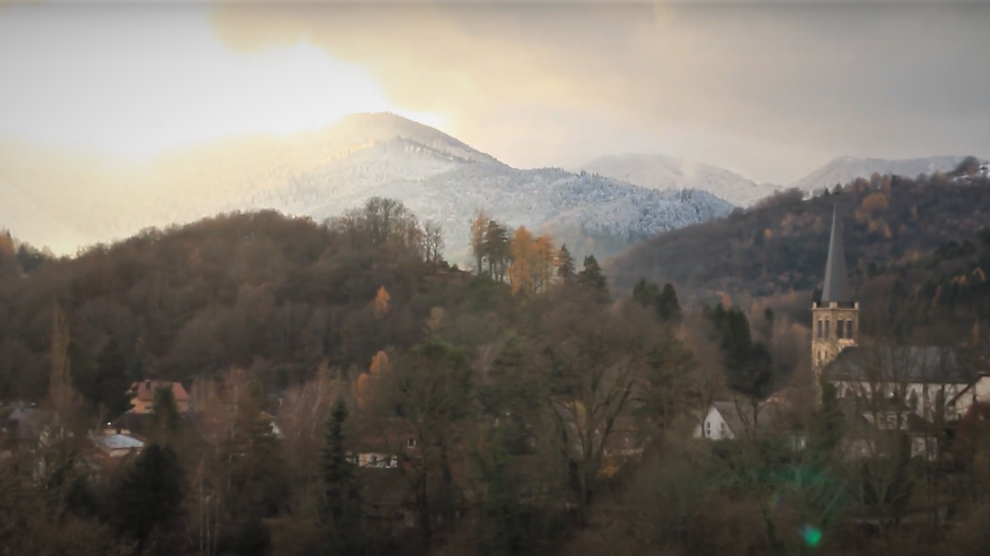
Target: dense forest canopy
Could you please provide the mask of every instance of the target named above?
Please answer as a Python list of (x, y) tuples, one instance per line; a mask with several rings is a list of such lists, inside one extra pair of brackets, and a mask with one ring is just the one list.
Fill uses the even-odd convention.
[[(567, 246), (520, 226), (513, 230), (480, 211), (470, 225), (474, 273), (451, 267), (442, 259), (443, 230), (419, 220), (397, 201), (373, 197), (364, 207), (323, 223), (267, 212), (229, 214), (92, 248), (72, 259), (30, 258), (4, 248), (0, 262), (0, 401), (27, 400), (59, 415), (44, 437), (0, 458), (0, 554), (378, 555), (452, 555), (623, 554), (781, 556), (812, 554), (980, 554), (987, 544), (990, 436), (980, 404), (960, 422), (926, 431), (939, 447), (919, 456), (907, 448), (905, 434), (878, 435), (886, 451), (849, 460), (843, 442), (858, 441), (830, 384), (817, 384), (810, 372), (806, 330), (787, 315), (728, 303), (686, 304), (674, 283), (639, 277), (628, 288), (614, 287), (593, 255), (576, 260)], [(180, 382), (190, 389), (194, 410), (182, 412), (171, 388), (158, 388), (142, 432), (144, 450), (94, 465), (92, 442), (129, 406), (128, 385), (148, 378)], [(878, 264), (868, 276), (912, 281), (937, 270), (939, 278), (916, 288), (945, 301), (944, 282), (983, 264), (990, 248), (984, 232), (921, 257)], [(760, 214), (826, 212), (833, 206), (784, 196), (716, 225), (734, 229)], [(702, 420), (715, 402), (731, 409), (740, 422), (733, 440), (698, 438)], [(980, 346), (987, 328), (975, 327), (958, 346)], [(881, 329), (899, 316), (880, 312), (870, 317)], [(970, 305), (973, 299), (967, 282), (952, 295)], [(865, 193), (845, 192), (838, 197), (852, 203)], [(968, 316), (948, 310), (949, 317), (969, 325)], [(777, 425), (763, 430), (769, 414)]]
[(947, 174), (915, 179), (873, 175), (803, 201), (803, 193), (792, 190), (775, 195), (746, 211), (737, 211), (727, 218), (661, 234), (607, 262), (605, 270), (618, 288), (629, 288), (643, 276), (655, 282), (672, 282), (685, 297), (710, 302), (726, 296), (736, 304), (749, 305), (752, 299), (794, 293), (804, 309), (810, 306), (813, 289), (822, 282), (833, 212), (842, 220), (851, 285), (860, 290), (868, 279), (889, 265), (905, 264), (931, 253), (944, 243), (972, 239), (990, 220), (990, 185), (981, 181), (953, 182)]

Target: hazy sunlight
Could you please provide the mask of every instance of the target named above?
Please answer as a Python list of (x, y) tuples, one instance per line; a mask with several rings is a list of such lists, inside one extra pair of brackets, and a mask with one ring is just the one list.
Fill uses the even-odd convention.
[[(186, 145), (246, 132), (286, 134), (324, 126), (350, 113), (390, 111), (431, 126), (443, 126), (438, 115), (412, 113), (392, 107), (378, 85), (362, 67), (334, 59), (304, 41), (293, 46), (245, 54), (228, 49), (212, 32), (205, 9), (163, 13), (166, 25), (153, 18), (93, 10), (95, 17), (103, 17), (102, 25), (88, 25), (76, 14), (65, 17), (50, 13), (42, 20), (46, 6), (19, 6), (0, 12), (0, 71), (5, 85), (0, 89), (0, 136), (28, 139), (51, 145), (97, 149), (124, 155), (149, 155), (171, 146)], [(121, 19), (108, 26), (106, 19)]]

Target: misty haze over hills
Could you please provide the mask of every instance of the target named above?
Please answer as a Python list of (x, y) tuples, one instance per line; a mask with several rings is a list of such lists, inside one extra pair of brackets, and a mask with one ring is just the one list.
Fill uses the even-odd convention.
[[(444, 226), (448, 256), (455, 260), (466, 256), (469, 224), (477, 209), (485, 209), (503, 224), (549, 231), (563, 241), (578, 242), (574, 250), (605, 255), (659, 232), (726, 215), (733, 205), (704, 191), (660, 191), (597, 176), (551, 168), (524, 170), (514, 169), (437, 130), (391, 114), (360, 114), (347, 117), (327, 128), (283, 138), (260, 136), (222, 141), (192, 149), (175, 150), (150, 161), (116, 161), (67, 155), (13, 145), (0, 147), (0, 165), (8, 179), (0, 194), (4, 204), (17, 207), (17, 225), (8, 226), (24, 241), (69, 253), (76, 245), (122, 239), (146, 227), (185, 223), (223, 211), (271, 209), (321, 220), (339, 214), (375, 195), (400, 199), (423, 220), (435, 220)], [(63, 224), (59, 233), (44, 224), (51, 219)]]
[[(466, 258), (469, 223), (477, 209), (485, 209), (503, 224), (551, 232), (580, 254), (610, 255), (657, 233), (724, 216), (735, 206), (749, 206), (785, 186), (759, 183), (717, 166), (656, 154), (631, 154), (599, 157), (573, 173), (559, 168), (516, 169), (436, 129), (387, 113), (351, 115), (324, 129), (282, 137), (259, 135), (223, 140), (193, 148), (175, 149), (147, 161), (115, 159), (0, 142), (0, 225), (36, 247), (48, 246), (60, 253), (73, 253), (78, 246), (123, 239), (145, 228), (186, 223), (221, 212), (270, 209), (320, 220), (340, 214), (375, 195), (400, 199), (422, 219), (437, 221), (444, 226), (448, 257), (456, 261)], [(877, 172), (911, 176), (954, 168), (962, 155), (900, 160), (842, 157), (834, 160), (790, 186), (815, 191)]]
[(707, 164), (677, 158), (659, 154), (626, 154), (599, 157), (582, 166), (583, 170), (646, 187), (661, 189), (677, 189), (692, 188), (707, 191), (738, 206), (747, 206), (783, 188), (773, 184), (760, 184), (728, 170)]
[(825, 187), (831, 188), (838, 184), (846, 184), (860, 177), (868, 177), (873, 173), (898, 175), (913, 178), (921, 174), (931, 175), (939, 171), (948, 172), (953, 170), (966, 156), (949, 155), (947, 156), (933, 156), (920, 158), (898, 159), (860, 158), (848, 156), (838, 157), (791, 185), (804, 191), (817, 191)]
[(736, 205), (746, 207), (775, 192), (790, 188), (816, 192), (825, 187), (833, 188), (837, 184), (847, 184), (860, 177), (868, 178), (873, 173), (898, 175), (913, 178), (921, 174), (933, 174), (939, 171), (950, 172), (966, 157), (961, 155), (900, 159), (860, 158), (847, 156), (835, 158), (796, 182), (784, 185), (758, 183), (728, 170), (711, 165), (658, 154), (624, 154), (597, 158), (583, 166), (584, 170), (646, 187), (661, 189), (693, 188), (707, 191)]

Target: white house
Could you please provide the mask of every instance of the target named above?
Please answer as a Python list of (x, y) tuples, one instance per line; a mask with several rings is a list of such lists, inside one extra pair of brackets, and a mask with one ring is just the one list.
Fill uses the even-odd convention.
[(102, 452), (111, 457), (122, 457), (132, 453), (140, 453), (144, 447), (144, 443), (137, 439), (127, 435), (119, 434), (91, 434), (90, 438), (94, 443)]
[(974, 403), (990, 399), (990, 383), (986, 363), (960, 349), (929, 346), (862, 346), (859, 340), (860, 304), (849, 288), (841, 223), (835, 211), (821, 295), (813, 304), (812, 366), (823, 380), (835, 386), (839, 398), (856, 398), (862, 406), (883, 407), (912, 412), (930, 422), (959, 419)]

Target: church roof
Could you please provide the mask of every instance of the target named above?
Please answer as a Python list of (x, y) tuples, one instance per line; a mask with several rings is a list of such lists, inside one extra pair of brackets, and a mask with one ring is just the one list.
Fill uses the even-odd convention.
[(823, 305), (831, 302), (848, 303), (852, 301), (848, 283), (844, 246), (842, 241), (841, 224), (837, 216), (837, 210), (833, 211), (833, 221), (827, 262), (821, 298)]
[(852, 346), (844, 349), (822, 371), (825, 378), (831, 381), (848, 381), (886, 383), (967, 384), (974, 380), (977, 374), (972, 367), (957, 350), (949, 348), (922, 346)]

